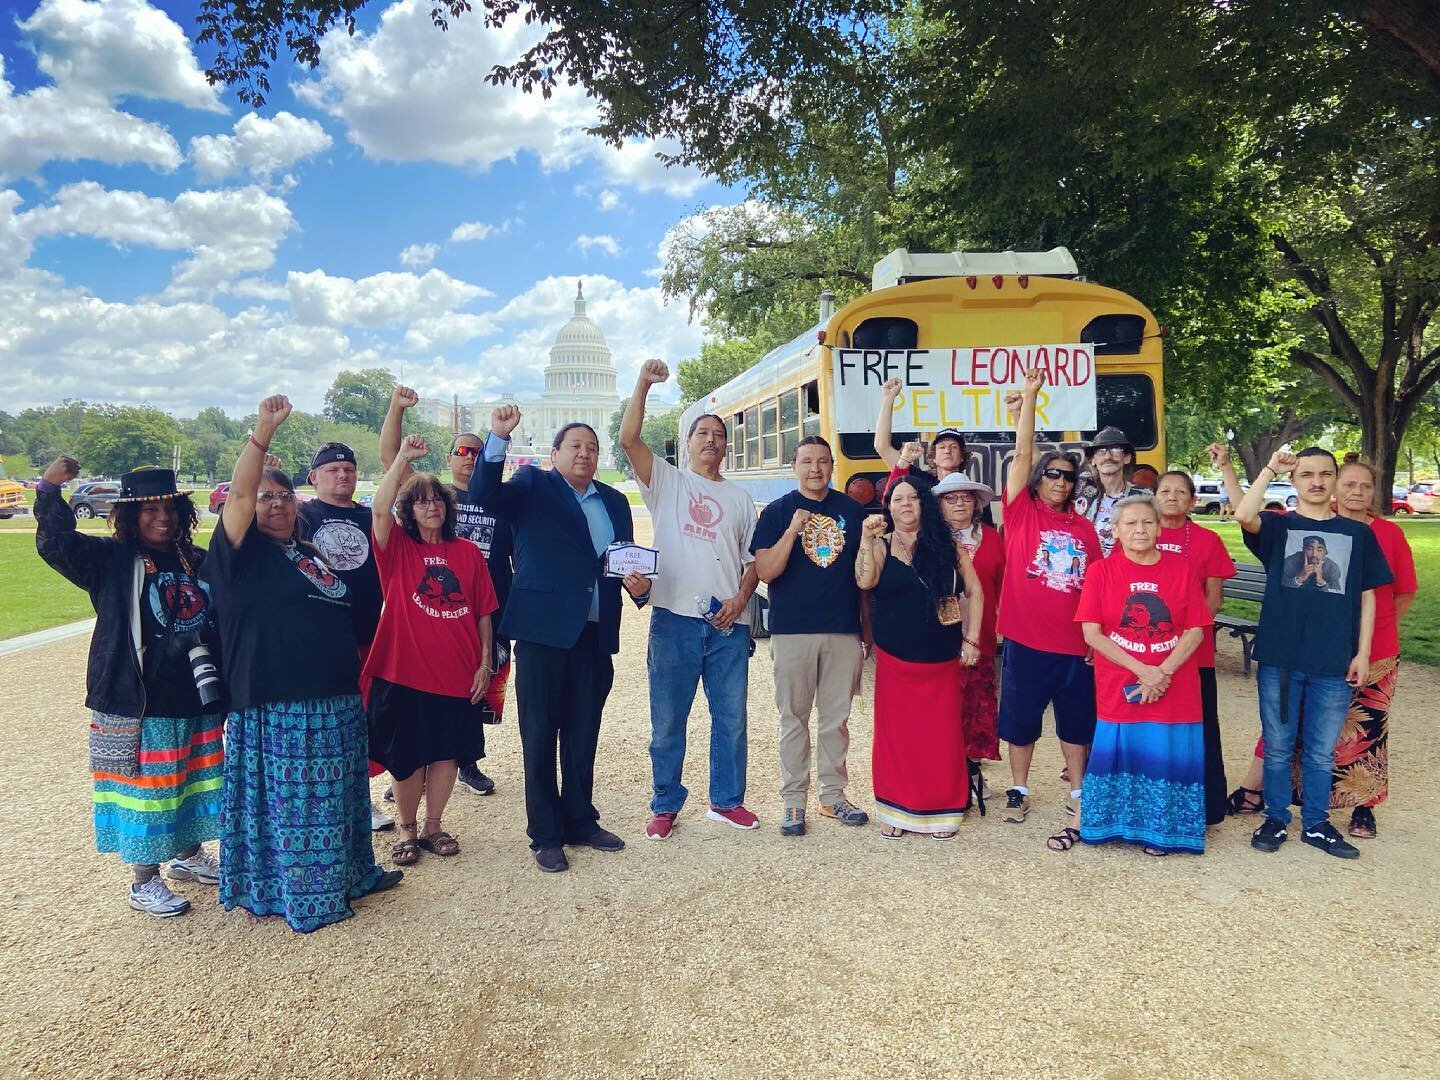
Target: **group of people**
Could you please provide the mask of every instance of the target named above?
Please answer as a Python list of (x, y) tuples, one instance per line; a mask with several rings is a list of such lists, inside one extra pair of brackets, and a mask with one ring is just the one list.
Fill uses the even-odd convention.
[(369, 778), (388, 771), (399, 832), (390, 854), (395, 868), (461, 852), (442, 819), (455, 786), (486, 795), (485, 727), (500, 721), (513, 654), (528, 837), (539, 870), (567, 871), (566, 846), (621, 851), (624, 839), (602, 826), (593, 799), (594, 768), (625, 598), (650, 611), (647, 657), (653, 787), (646, 839), (672, 837), (689, 795), (682, 778), (689, 718), (702, 686), (710, 714), (708, 820), (747, 831), (760, 825), (745, 803), (752, 594), (765, 583), (779, 727), (782, 835), (805, 835), (814, 761), (820, 817), (854, 828), (871, 819), (847, 794), (850, 714), (866, 659), (874, 658), (873, 811), (883, 837), (953, 840), (971, 809), (986, 813), (983, 765), (1009, 746), (1002, 821), (1023, 824), (1030, 810), (1030, 766), (1046, 709), (1053, 709), (1070, 795), (1051, 850), (1123, 840), (1153, 855), (1204, 851), (1206, 829), (1231, 813), (1264, 813), (1251, 844), (1272, 852), (1286, 839), (1292, 796), (1300, 794), (1304, 841), (1343, 858), (1359, 854), (1328, 821), (1331, 804), (1352, 806), (1351, 836), (1375, 836), (1374, 808), (1386, 795), (1388, 709), (1399, 655), (1398, 625), (1418, 586), (1402, 531), (1373, 513), (1374, 472), (1316, 448), (1272, 457), (1269, 472), (1295, 475), (1297, 511), (1262, 513), (1264, 482), (1243, 493), (1223, 447), (1210, 448), (1248, 545), (1267, 570), (1256, 648), (1262, 738), (1252, 775), (1228, 798), (1220, 745), (1212, 620), (1235, 565), (1217, 535), (1189, 520), (1195, 487), (1186, 472), (1139, 476), (1123, 432), (1104, 428), (1083, 455), (1035, 444), (1038, 369), (1008, 401), (1018, 433), (995, 528), (992, 488), (969, 477), (964, 434), (947, 428), (933, 439), (930, 469), (918, 444), (893, 449), (888, 419), (900, 384), (885, 387), (875, 447), (891, 470), (876, 513), (832, 486), (834, 455), (821, 436), (801, 438), (791, 460), (796, 488), (762, 508), (723, 474), (729, 431), (719, 415), (693, 421), (678, 466), (653, 454), (641, 437), (648, 395), (670, 372), (647, 360), (623, 415), (619, 435), (653, 524), (654, 563), (645, 574), (610, 558), (635, 542), (628, 500), (595, 477), (601, 459), (598, 433), (576, 422), (555, 435), (549, 468), (503, 472), (518, 407), (496, 408), (488, 434), (458, 434), (449, 448), (450, 483), (413, 468), (430, 446), (402, 430), (416, 393), (396, 388), (380, 435), (384, 474), (370, 508), (356, 504), (354, 450), (326, 442), (309, 462), (315, 498), (304, 501), (268, 447), (291, 408), (280, 394), (261, 402), (208, 551), (193, 542), (199, 514), (168, 469), (142, 468), (124, 476), (109, 539), (80, 533), (60, 490), (80, 466), (63, 456), (47, 469), (36, 496), (37, 548), (46, 562), (90, 593), (97, 615), (86, 682), (97, 846), (133, 866), (130, 905), (163, 918), (189, 908), (162, 878), (216, 883), (221, 901), (308, 931), (351, 915), (351, 902), (399, 883), (404, 871), (377, 865), (369, 832), (393, 825), (369, 800)]

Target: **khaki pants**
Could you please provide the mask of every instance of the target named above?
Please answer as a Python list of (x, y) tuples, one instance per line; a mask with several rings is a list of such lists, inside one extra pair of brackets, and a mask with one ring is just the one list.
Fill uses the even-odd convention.
[(847, 781), (848, 721), (862, 658), (858, 634), (782, 634), (771, 637), (779, 731), (783, 804), (785, 808), (804, 808), (809, 788), (811, 747), (810, 720), (812, 705), (818, 714), (816, 739), (821, 805), (831, 806), (842, 797)]

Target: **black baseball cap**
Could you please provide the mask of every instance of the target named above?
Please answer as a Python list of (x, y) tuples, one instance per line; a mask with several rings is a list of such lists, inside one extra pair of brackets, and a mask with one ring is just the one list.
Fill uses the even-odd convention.
[(956, 440), (962, 450), (966, 445), (963, 433), (959, 430), (952, 427), (942, 428), (931, 440), (931, 446), (946, 438)]
[(354, 450), (346, 444), (338, 442), (328, 442), (323, 444), (315, 451), (310, 464), (310, 470), (313, 471), (327, 464), (339, 461), (357, 464)]

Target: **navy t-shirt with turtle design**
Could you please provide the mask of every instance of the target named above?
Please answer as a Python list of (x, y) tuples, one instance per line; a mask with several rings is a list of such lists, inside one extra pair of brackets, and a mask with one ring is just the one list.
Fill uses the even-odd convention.
[(370, 508), (356, 504), (348, 506), (333, 506), (315, 498), (300, 504), (299, 513), (302, 538), (314, 546), (330, 569), (342, 578), (350, 592), (355, 611), (355, 627), (361, 645), (368, 646), (373, 639), (382, 608), (382, 594), (374, 553), (371, 547), (372, 512)]
[(858, 634), (860, 630), (859, 591), (855, 581), (855, 560), (859, 548), (864, 508), (854, 499), (832, 489), (820, 502), (806, 497), (797, 488), (767, 505), (760, 515), (750, 545), (751, 553), (776, 546), (790, 524), (797, 508), (813, 513), (793, 545), (784, 573), (768, 585), (770, 634), (835, 633)]

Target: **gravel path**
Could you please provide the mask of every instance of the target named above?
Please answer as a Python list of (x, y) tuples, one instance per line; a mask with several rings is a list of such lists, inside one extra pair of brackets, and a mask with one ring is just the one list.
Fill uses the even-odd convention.
[[(571, 873), (541, 876), (525, 849), (519, 753), (512, 713), (491, 738), (494, 797), (456, 796), (447, 822), (466, 848), (458, 860), (423, 859), (398, 890), (359, 903), (357, 918), (308, 936), (215, 905), (213, 888), (176, 883), (196, 904), (185, 918), (159, 922), (127, 908), (121, 866), (92, 850), (81, 687), (86, 639), (71, 639), (0, 660), (0, 824), (13, 850), (0, 927), (5, 960), (0, 1000), (0, 1074), (103, 1077), (356, 1076), (938, 1076), (1432, 1076), (1440, 1053), (1440, 974), (1437, 970), (1436, 746), (1429, 737), (1440, 672), (1412, 665), (1403, 670), (1394, 722), (1394, 798), (1378, 814), (1383, 835), (1348, 865), (1293, 841), (1275, 856), (1252, 852), (1245, 839), (1254, 819), (1233, 819), (1212, 832), (1207, 856), (1151, 859), (1130, 848), (1048, 853), (1042, 839), (1061, 824), (1058, 746), (1048, 732), (1035, 757), (1033, 815), (1022, 827), (972, 819), (952, 845), (911, 837), (900, 843), (817, 819), (804, 840), (780, 838), (776, 728), (768, 647), (762, 643), (751, 670), (750, 803), (764, 827), (747, 834), (704, 820), (706, 716), (698, 704), (687, 774), (693, 797), (668, 844), (642, 840), (648, 794), (645, 614), (629, 612), (596, 775), (601, 820), (631, 842), (623, 854), (573, 853)], [(1256, 733), (1253, 682), (1239, 675), (1238, 645), (1221, 644), (1222, 715), (1232, 780), (1242, 769)], [(870, 679), (852, 722), (852, 797), (869, 806)]]

